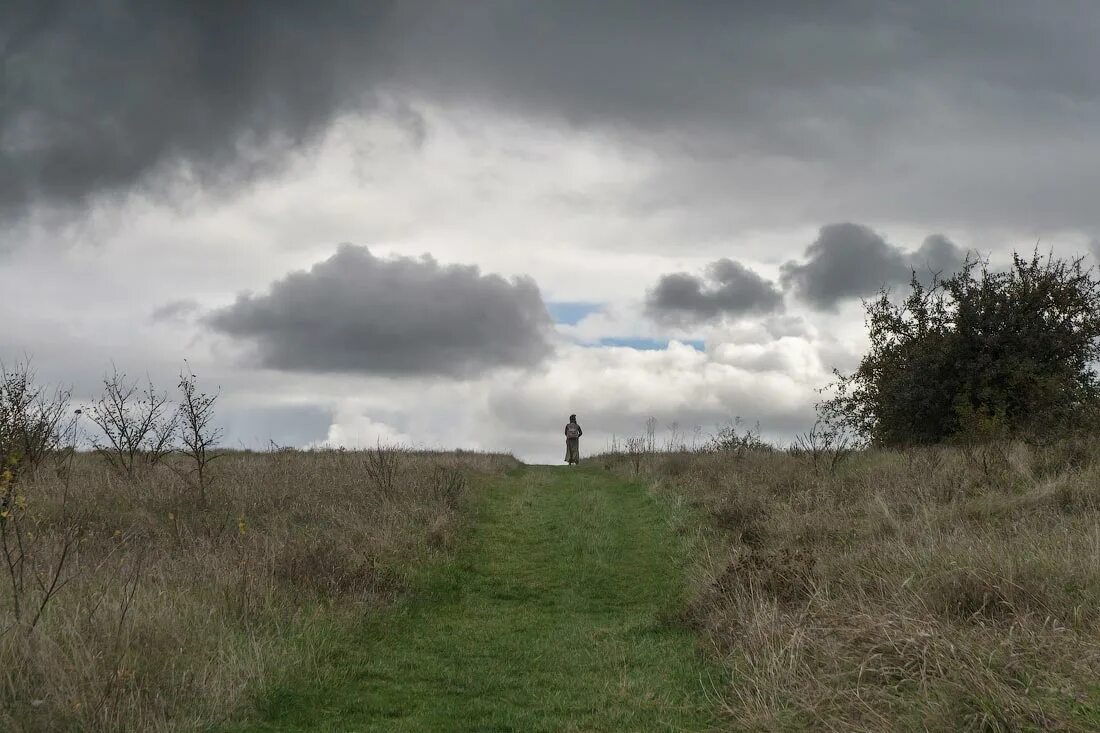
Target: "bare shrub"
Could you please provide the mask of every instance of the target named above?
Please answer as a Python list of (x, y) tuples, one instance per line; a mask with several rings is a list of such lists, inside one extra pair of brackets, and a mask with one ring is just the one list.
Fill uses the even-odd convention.
[(28, 362), (22, 362), (9, 369), (0, 363), (0, 460), (14, 459), (13, 465), (22, 470), (37, 470), (49, 455), (59, 453), (68, 423), (71, 390), (58, 388), (51, 389), (37, 383), (35, 373)]
[(788, 451), (791, 455), (807, 459), (817, 474), (826, 473), (834, 474), (843, 462), (851, 456), (855, 449), (852, 441), (843, 431), (819, 420), (810, 430), (797, 435)]
[(59, 517), (44, 520), (29, 505), (28, 500), (13, 468), (17, 468), (16, 462), (9, 460), (6, 467), (0, 474), (0, 491), (4, 500), (0, 503), (0, 553), (3, 557), (10, 600), (6, 622), (0, 628), (0, 634), (9, 632), (20, 633), (37, 625), (50, 604), (72, 578), (72, 562), (86, 523), (82, 516), (74, 515), (67, 476), (61, 498)]
[(725, 425), (720, 427), (704, 445), (704, 450), (719, 453), (731, 455), (737, 458), (743, 458), (748, 452), (758, 450), (770, 450), (771, 446), (761, 438), (759, 424), (747, 426), (739, 416)]
[(632, 437), (625, 440), (625, 450), (633, 475), (637, 476), (642, 472), (650, 441), (645, 437)]
[(176, 469), (192, 488), (200, 507), (208, 507), (208, 493), (212, 479), (209, 472), (209, 465), (220, 456), (214, 452), (223, 432), (214, 422), (214, 407), (219, 394), (203, 392), (198, 388), (196, 376), (188, 370), (181, 372), (178, 385), (180, 396), (176, 420), (182, 447), (179, 451), (188, 459), (190, 466), (185, 470)]
[(398, 488), (398, 477), (401, 470), (403, 455), (406, 451), (402, 446), (385, 446), (380, 442), (372, 449), (367, 449), (365, 453), (366, 463), (364, 468), (374, 487), (382, 496), (391, 497)]
[(98, 428), (100, 434), (93, 439), (93, 447), (119, 475), (132, 479), (139, 463), (155, 467), (171, 450), (177, 423), (177, 414), (172, 411), (166, 393), (158, 393), (150, 381), (141, 389), (136, 381), (128, 381), (127, 376), (116, 369), (103, 380), (104, 389), (101, 398), (84, 412)]

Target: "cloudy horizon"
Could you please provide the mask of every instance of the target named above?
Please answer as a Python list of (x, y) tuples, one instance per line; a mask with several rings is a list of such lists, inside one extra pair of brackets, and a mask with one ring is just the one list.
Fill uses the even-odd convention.
[(587, 452), (644, 429), (647, 419), (705, 434), (738, 416), (779, 442), (812, 425), (820, 387), (857, 363), (866, 343), (860, 298), (956, 267), (970, 253), (998, 263), (1036, 246), (1062, 256), (1099, 254), (1100, 112), (1100, 6), (1080, 0), (983, 4), (889, 2), (643, 3), (249, 2), (234, 4), (16, 1), (0, 8), (0, 269), (5, 302), (0, 362), (31, 357), (41, 379), (73, 386), (76, 401), (88, 402), (111, 365), (169, 387), (185, 359), (203, 384), (222, 389), (219, 414), (227, 446), (406, 444), (508, 451), (531, 462), (561, 462), (561, 430), (570, 412), (579, 414)]

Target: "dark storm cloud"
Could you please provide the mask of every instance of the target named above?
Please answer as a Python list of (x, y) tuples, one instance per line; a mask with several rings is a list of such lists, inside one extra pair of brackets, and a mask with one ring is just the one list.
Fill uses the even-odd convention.
[(93, 195), (127, 190), (155, 169), (176, 166), (178, 173), (207, 182), (235, 180), (278, 163), (279, 152), (313, 138), (343, 108), (363, 102), (374, 73), (378, 29), (387, 12), (384, 3), (337, 0), (315, 3), (286, 0), (173, 0), (150, 2), (119, 0), (16, 0), (0, 5), (0, 215), (24, 212), (32, 203), (81, 204)]
[(708, 265), (705, 277), (682, 273), (662, 275), (655, 287), (647, 293), (646, 308), (648, 314), (659, 321), (675, 323), (696, 323), (727, 315), (731, 316), (771, 312), (782, 307), (782, 295), (773, 283), (763, 278), (750, 269), (729, 259), (721, 259)]
[[(882, 0), (668, 3), (484, 0), (476, 3), (247, 0), (229, 3), (204, 0), (14, 0), (0, 5), (0, 214), (23, 211), (34, 203), (79, 203), (98, 193), (126, 190), (164, 168), (204, 182), (234, 181), (278, 163), (280, 151), (312, 139), (342, 111), (370, 100), (377, 89), (405, 99), (454, 102), (605, 130), (616, 136), (639, 135), (667, 163), (644, 200), (711, 208), (697, 225), (726, 225), (714, 197), (743, 199), (759, 215), (816, 221), (840, 207), (883, 218), (1025, 222), (1032, 226), (1098, 223), (1091, 194), (1100, 184), (1100, 150), (1093, 133), (1100, 123), (1099, 5), (1091, 0), (973, 2)], [(415, 138), (426, 134), (422, 118), (398, 103)]]
[(959, 88), (981, 83), (992, 89), (1046, 93), (1089, 100), (1100, 93), (1093, 38), (1100, 25), (1100, 8), (1088, 0), (1070, 0), (1054, 11), (1037, 0), (1007, 0), (995, 4), (883, 0), (842, 0), (826, 3), (804, 0), (640, 4), (623, 0), (593, 3), (582, 0), (534, 3), (488, 0), (474, 4), (439, 3), (404, 6), (400, 27), (405, 42), (397, 55), (402, 73), (420, 85), (458, 96), (493, 95), (501, 102), (527, 105), (580, 122), (611, 118), (639, 126), (711, 119), (729, 130), (735, 122), (792, 111), (800, 95), (806, 110), (831, 96), (836, 106), (818, 110), (828, 116), (800, 122), (821, 125), (846, 107), (849, 123), (865, 117), (870, 124), (889, 113), (893, 98), (881, 94), (892, 87), (904, 95), (908, 87), (927, 81)]
[(639, 211), (685, 211), (683, 225), (711, 237), (745, 224), (790, 225), (822, 221), (841, 209), (879, 220), (1057, 228), (1100, 224), (1090, 193), (1100, 187), (1100, 148), (1094, 132), (1100, 125), (1100, 4), (1089, 0), (1069, 0), (1054, 7), (1039, 0), (1006, 0), (994, 3), (896, 0), (803, 0), (660, 3), (561, 1), (530, 4), (489, 0), (477, 3), (437, 3), (434, 12), (405, 22), (399, 66), (403, 81), (438, 99), (465, 101), (607, 132), (617, 138), (636, 139), (661, 160), (652, 181), (636, 193)]
[(441, 266), (429, 257), (379, 260), (364, 247), (344, 244), (334, 256), (305, 271), (295, 272), (272, 284), (268, 294), (241, 294), (234, 304), (213, 313), (206, 322), (217, 331), (253, 345), (261, 366), (292, 371), (367, 373), (371, 374), (472, 376), (495, 367), (534, 365), (550, 352), (548, 339), (552, 323), (535, 282), (527, 277), (509, 281), (497, 275), (483, 275), (473, 266)]
[(966, 253), (941, 234), (929, 236), (915, 252), (909, 253), (885, 241), (883, 237), (868, 227), (852, 223), (837, 223), (822, 227), (816, 240), (806, 249), (804, 263), (790, 262), (783, 265), (781, 279), (783, 286), (792, 291), (801, 299), (818, 308), (831, 309), (844, 300), (872, 295), (884, 287), (908, 282), (914, 272), (925, 282), (935, 274), (948, 275), (962, 263)]

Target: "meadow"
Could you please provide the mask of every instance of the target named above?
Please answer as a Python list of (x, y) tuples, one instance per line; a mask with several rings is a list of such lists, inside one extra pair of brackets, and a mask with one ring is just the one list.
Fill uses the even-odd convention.
[(688, 450), (677, 429), (661, 449), (651, 420), (646, 433), (570, 468), (528, 468), (509, 455), (403, 449), (226, 451), (218, 448), (214, 400), (181, 374), (179, 404), (115, 378), (91, 412), (101, 429), (97, 450), (80, 450), (67, 396), (30, 388), (24, 373), (5, 375), (0, 403), (0, 440), (7, 456), (0, 476), (0, 730), (311, 730), (318, 722), (364, 730), (529, 729), (950, 731), (1095, 730), (1100, 727), (1100, 451), (1087, 436), (1027, 441), (967, 434), (940, 446), (853, 449), (839, 433), (813, 430), (781, 450), (734, 423)]
[(653, 440), (631, 443), (636, 449), (590, 459), (604, 469), (646, 481), (659, 494), (698, 518), (684, 530), (696, 534), (691, 589), (680, 620), (694, 629), (721, 660), (728, 676), (714, 687), (730, 730), (948, 731), (1097, 730), (1100, 725), (1100, 447), (1083, 438), (1043, 444), (999, 441), (911, 449), (850, 451), (842, 445), (774, 449), (756, 442), (727, 442), (726, 451), (650, 451)]
[(94, 453), (59, 452), (31, 471), (12, 465), (2, 476), (5, 500), (0, 519), (0, 729), (7, 731), (100, 730), (206, 730), (253, 708), (254, 696), (290, 673), (303, 674), (328, 653), (341, 629), (393, 604), (421, 567), (448, 556), (461, 528), (471, 481), (501, 473), (517, 464), (511, 457), (470, 453), (418, 453), (394, 448), (354, 452), (334, 450), (213, 453), (199, 495), (185, 455), (167, 455), (155, 465), (139, 461), (128, 476)]
[[(657, 731), (673, 716), (717, 720), (692, 730), (1096, 730), (1100, 722), (1100, 452), (1089, 441), (986, 442), (897, 451), (797, 446), (783, 451), (757, 442), (711, 444), (696, 450), (657, 450), (652, 439), (630, 442), (627, 450), (587, 459), (581, 469), (525, 469), (510, 456), (401, 450), (225, 452), (210, 464), (206, 497), (197, 494), (178, 453), (124, 476), (96, 453), (60, 453), (35, 470), (2, 475), (9, 497), (0, 526), (4, 581), (0, 587), (0, 727), (6, 730), (212, 730), (264, 716), (277, 728), (305, 729), (323, 713), (331, 723), (380, 716), (409, 731), (426, 719), (552, 727), (592, 709), (597, 727), (618, 719)], [(659, 644), (675, 648), (679, 667), (655, 665), (646, 655)], [(498, 655), (500, 665), (471, 676), (470, 659), (486, 665)], [(602, 683), (601, 674), (632, 680), (630, 689)], [(701, 693), (714, 709), (684, 708)], [(654, 709), (653, 700), (685, 702)], [(343, 699), (338, 717), (326, 706)], [(593, 653), (611, 643), (614, 655)]]

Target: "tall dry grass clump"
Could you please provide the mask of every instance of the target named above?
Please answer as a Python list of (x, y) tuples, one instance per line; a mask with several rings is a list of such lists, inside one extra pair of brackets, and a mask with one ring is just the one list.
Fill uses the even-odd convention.
[[(706, 517), (711, 547), (700, 554), (698, 586), (686, 617), (720, 649), (731, 675), (721, 692), (734, 728), (750, 730), (1100, 730), (1100, 447), (1081, 440), (1042, 446), (1003, 442), (951, 447), (850, 452), (845, 446), (784, 452), (757, 446), (748, 450), (646, 455), (639, 471), (665, 490), (686, 498)], [(638, 456), (604, 457), (609, 468), (635, 473)]]
[[(189, 730), (217, 724), (247, 704), (251, 692), (326, 652), (326, 638), (399, 592), (415, 565), (446, 549), (459, 525), (469, 479), (501, 472), (517, 463), (506, 456), (415, 452), (403, 449), (237, 452), (218, 451), (213, 409), (216, 395), (199, 392), (192, 375), (182, 375), (179, 413), (165, 409), (165, 397), (151, 389), (138, 393), (118, 374), (106, 381), (105, 398), (83, 412), (102, 429), (93, 452), (77, 453), (67, 393), (39, 390), (25, 367), (6, 373), (0, 387), (0, 641), (0, 731)], [(174, 451), (166, 449), (168, 430), (177, 436)]]

